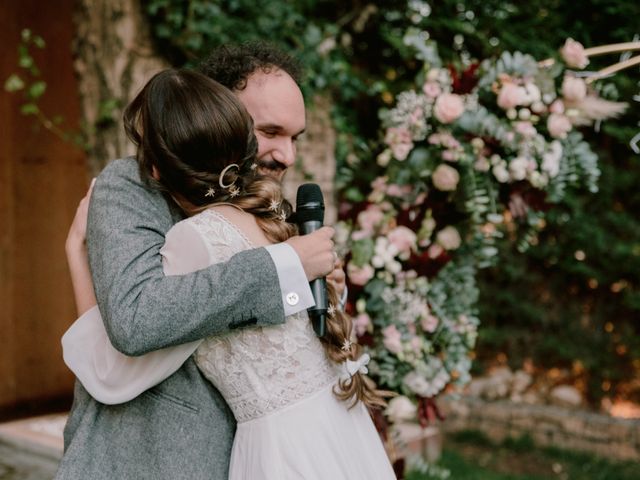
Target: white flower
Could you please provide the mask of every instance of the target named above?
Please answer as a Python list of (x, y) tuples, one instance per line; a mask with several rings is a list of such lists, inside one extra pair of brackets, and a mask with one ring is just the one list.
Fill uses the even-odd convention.
[(498, 106), (504, 110), (508, 110), (524, 104), (527, 97), (525, 89), (512, 83), (505, 83), (498, 94), (497, 101)]
[(559, 141), (555, 140), (549, 144), (549, 150), (543, 154), (543, 159), (541, 169), (545, 172), (552, 178), (556, 176), (559, 172), (560, 162), (563, 152), (562, 144)]
[(417, 408), (407, 396), (397, 396), (390, 400), (386, 409), (385, 413), (392, 423), (397, 423), (403, 421), (411, 420), (415, 419)]
[(506, 167), (506, 164), (501, 162), (493, 166), (492, 171), (495, 177), (500, 183), (504, 183), (508, 182), (509, 178), (510, 178), (509, 173)]
[(517, 157), (509, 163), (509, 171), (511, 179), (517, 181), (525, 179), (527, 175), (527, 171), (529, 164), (529, 159), (525, 157)]

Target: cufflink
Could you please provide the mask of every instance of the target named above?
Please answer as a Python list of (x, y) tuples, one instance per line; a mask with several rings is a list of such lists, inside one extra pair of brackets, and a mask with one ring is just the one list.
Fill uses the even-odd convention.
[(294, 292), (291, 292), (286, 295), (286, 301), (290, 306), (294, 306), (298, 304), (299, 300), (299, 298), (298, 294)]

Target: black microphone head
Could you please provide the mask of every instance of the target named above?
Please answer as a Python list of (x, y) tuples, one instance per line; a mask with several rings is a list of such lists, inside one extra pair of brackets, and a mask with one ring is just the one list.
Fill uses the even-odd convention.
[(316, 184), (308, 183), (300, 186), (297, 191), (296, 204), (296, 222), (299, 224), (309, 221), (318, 221), (323, 224), (324, 216), (324, 207), (323, 196), (319, 186)]

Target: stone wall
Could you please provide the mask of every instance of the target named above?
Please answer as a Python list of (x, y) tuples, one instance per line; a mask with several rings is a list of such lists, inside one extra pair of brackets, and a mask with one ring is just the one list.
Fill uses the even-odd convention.
[(528, 434), (537, 445), (543, 447), (555, 447), (567, 450), (585, 452), (612, 459), (640, 461), (640, 419), (621, 419), (577, 409), (572, 409), (549, 405), (531, 405), (504, 400), (500, 401), (488, 402), (479, 398), (466, 396), (457, 398), (443, 397), (438, 403), (447, 418), (442, 424), (445, 433), (466, 430), (480, 431), (493, 441), (499, 442), (507, 438), (518, 438)]

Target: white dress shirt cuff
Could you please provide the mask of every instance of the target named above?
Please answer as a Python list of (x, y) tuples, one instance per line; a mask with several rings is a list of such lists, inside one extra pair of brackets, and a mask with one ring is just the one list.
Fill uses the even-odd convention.
[(310, 286), (300, 260), (293, 247), (286, 243), (280, 243), (265, 247), (274, 262), (277, 272), (282, 295), (284, 310), (286, 316), (292, 315), (315, 305)]

